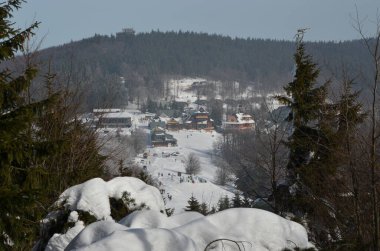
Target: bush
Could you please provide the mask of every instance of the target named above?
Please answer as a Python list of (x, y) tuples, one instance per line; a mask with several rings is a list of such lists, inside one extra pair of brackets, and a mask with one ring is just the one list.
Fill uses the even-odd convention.
[(186, 159), (185, 162), (185, 169), (186, 173), (190, 174), (194, 174), (194, 175), (198, 174), (201, 170), (200, 160), (199, 159), (194, 153), (190, 153)]

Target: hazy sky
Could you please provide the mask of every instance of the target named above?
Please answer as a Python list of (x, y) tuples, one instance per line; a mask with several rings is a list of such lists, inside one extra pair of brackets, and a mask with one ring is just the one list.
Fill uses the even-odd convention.
[(40, 38), (46, 35), (43, 43), (43, 47), (60, 44), (92, 36), (96, 33), (108, 35), (113, 34), (126, 27), (132, 27), (138, 32), (145, 32), (158, 29), (162, 31), (173, 30), (194, 31), (220, 34), (241, 37), (287, 39), (293, 39), (296, 29), (305, 27), (312, 28), (304, 38), (308, 40), (348, 40), (358, 38), (358, 35), (352, 27), (352, 21), (350, 16), (355, 15), (355, 6), (357, 6), (361, 17), (368, 17), (366, 24), (369, 31), (375, 31), (373, 22), (380, 7), (380, 0), (137, 0), (133, 1), (128, 0), (29, 0), (15, 16), (15, 21), (21, 28), (35, 20), (42, 22), (36, 36)]

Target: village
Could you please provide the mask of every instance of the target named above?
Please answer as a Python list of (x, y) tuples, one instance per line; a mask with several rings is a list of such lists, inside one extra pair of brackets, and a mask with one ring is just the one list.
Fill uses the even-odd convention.
[[(171, 86), (177, 98), (175, 107), (166, 106), (165, 109), (157, 109), (155, 113), (146, 108), (144, 113), (141, 108), (135, 105), (130, 105), (126, 108), (94, 109), (91, 118), (91, 122), (99, 135), (111, 140), (120, 136), (127, 136), (132, 134), (136, 131), (144, 132), (146, 136), (144, 152), (136, 153), (133, 163), (146, 172), (154, 179), (166, 203), (166, 208), (172, 208), (178, 213), (184, 210), (188, 200), (192, 195), (201, 202), (206, 203), (209, 208), (216, 207), (219, 199), (224, 196), (232, 198), (237, 191), (232, 184), (221, 186), (215, 183), (215, 176), (218, 168), (213, 158), (214, 144), (225, 134), (235, 132), (255, 130), (254, 116), (244, 112), (243, 108), (239, 105), (232, 109), (223, 109), (223, 119), (219, 125), (215, 122), (205, 100), (200, 100), (193, 90), (189, 90), (188, 85), (200, 84), (196, 81), (189, 78)], [(200, 161), (201, 171), (196, 174), (188, 174), (185, 169), (185, 161), (193, 153)]]

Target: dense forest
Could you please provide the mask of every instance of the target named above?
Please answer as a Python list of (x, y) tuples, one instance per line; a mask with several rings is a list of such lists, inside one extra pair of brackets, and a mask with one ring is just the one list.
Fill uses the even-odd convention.
[[(191, 32), (167, 32), (153, 31), (149, 33), (130, 34), (121, 32), (110, 36), (100, 35), (59, 46), (46, 49), (38, 52), (40, 61), (45, 63), (54, 72), (74, 75), (81, 79), (87, 90), (86, 94), (88, 98), (87, 108), (91, 108), (100, 104), (109, 103), (111, 99), (114, 105), (120, 105), (128, 99), (132, 100), (142, 92), (149, 96), (150, 90), (155, 89), (154, 99), (164, 95), (164, 82), (169, 78), (181, 76), (194, 76), (227, 82), (238, 81), (244, 86), (251, 85), (263, 91), (281, 90), (283, 85), (290, 81), (294, 71), (293, 55), (295, 48), (295, 42), (258, 39), (245, 39)], [(367, 75), (371, 68), (369, 64), (369, 54), (360, 40), (340, 42), (308, 42), (304, 45), (321, 69), (320, 80), (330, 79), (338, 80), (344, 68), (359, 84), (358, 89), (364, 86), (367, 80), (361, 78)], [(124, 78), (123, 84), (120, 83), (120, 77)]]

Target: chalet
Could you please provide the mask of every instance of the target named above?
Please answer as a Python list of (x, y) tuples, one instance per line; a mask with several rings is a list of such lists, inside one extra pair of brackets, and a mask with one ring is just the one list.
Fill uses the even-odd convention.
[(155, 127), (155, 128), (151, 130), (151, 143), (153, 147), (162, 146), (173, 146), (177, 145), (177, 140), (171, 135), (166, 133), (164, 128), (159, 127)]
[(228, 115), (226, 121), (222, 121), (222, 129), (225, 130), (253, 130), (255, 127), (255, 123), (251, 115), (242, 113), (237, 113), (232, 115)]
[(199, 110), (194, 112), (190, 115), (188, 117), (184, 124), (185, 128), (187, 129), (191, 129), (202, 130), (200, 129), (209, 130), (214, 130), (213, 121), (210, 117), (209, 114), (204, 108), (200, 108)]
[(166, 128), (167, 130), (178, 131), (180, 128), (179, 120), (178, 122), (176, 119), (172, 118), (168, 120), (166, 124)]

